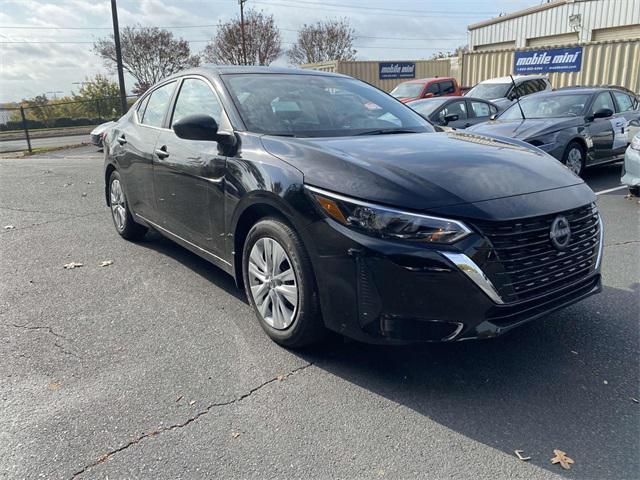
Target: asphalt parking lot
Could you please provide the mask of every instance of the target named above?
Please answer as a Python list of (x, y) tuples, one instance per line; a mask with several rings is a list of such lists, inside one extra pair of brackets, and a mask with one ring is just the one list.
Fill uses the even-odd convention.
[[(192, 253), (156, 236), (139, 243), (124, 242), (116, 233), (103, 198), (102, 157), (92, 146), (27, 158), (0, 160), (0, 379), (0, 478), (317, 478), (636, 479), (640, 470), (640, 393), (638, 389), (640, 350), (640, 205), (620, 188), (597, 197), (605, 224), (604, 292), (496, 340), (394, 348), (370, 346), (336, 340), (306, 353), (285, 351), (266, 338), (233, 280)], [(595, 191), (606, 191), (619, 185), (620, 164), (591, 170), (587, 180)], [(570, 471), (550, 463), (554, 448), (563, 451), (576, 462)], [(84, 264), (81, 268), (63, 269), (70, 261)], [(528, 461), (518, 460), (513, 450), (522, 450)]]

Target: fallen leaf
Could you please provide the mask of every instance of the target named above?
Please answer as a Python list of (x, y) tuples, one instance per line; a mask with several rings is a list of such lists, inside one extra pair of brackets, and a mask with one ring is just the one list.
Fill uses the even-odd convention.
[(577, 351), (571, 350), (571, 353), (576, 355), (579, 353)]
[(86, 192), (82, 192), (81, 196), (83, 197), (87, 197), (87, 193)]
[(53, 382), (49, 384), (48, 387), (50, 390), (54, 391), (58, 390), (61, 386), (62, 385), (58, 382)]
[(239, 432), (234, 432), (233, 431), (232, 436), (234, 439), (239, 437), (242, 434)]
[(572, 467), (570, 466), (575, 463), (573, 459), (569, 458), (566, 453), (560, 450), (554, 449), (555, 456), (551, 459), (551, 463), (554, 464), (560, 463), (560, 465), (563, 469), (568, 470)]
[(531, 459), (531, 457), (528, 457), (522, 456), (523, 450), (515, 450), (514, 452), (520, 461), (527, 461)]
[(73, 262), (66, 264), (62, 267), (65, 269), (71, 269), (78, 268), (83, 266), (83, 263)]
[(100, 267), (104, 267), (109, 266), (113, 264), (113, 261), (111, 260), (105, 260), (100, 263)]
[(606, 385), (608, 385), (608, 381), (606, 380), (605, 380), (602, 382)]
[(286, 378), (286, 376), (284, 375), (279, 375), (275, 378), (279, 381), (284, 381)]
[(176, 400), (176, 403), (180, 401), (183, 397), (183, 395), (179, 395)]
[(64, 186), (62, 187), (66, 187), (71, 186), (74, 184), (72, 183), (66, 183), (62, 185)]
[(632, 401), (636, 403), (640, 403), (640, 401), (638, 399), (631, 397), (630, 397)]
[(96, 183), (93, 181), (87, 181), (86, 183), (89, 185), (94, 184)]
[(15, 229), (15, 226), (13, 225), (8, 225), (4, 226), (5, 231), (6, 230), (10, 230)]
[(193, 399), (192, 401), (189, 402), (189, 405), (192, 406), (196, 403)]

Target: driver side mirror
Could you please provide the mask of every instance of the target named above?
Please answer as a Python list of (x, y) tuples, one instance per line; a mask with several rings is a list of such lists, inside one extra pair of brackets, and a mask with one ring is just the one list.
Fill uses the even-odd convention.
[(593, 119), (603, 118), (607, 118), (612, 116), (614, 113), (611, 109), (607, 108), (601, 108), (592, 114)]
[(498, 117), (498, 113), (495, 113), (493, 114), (489, 117), (491, 121), (493, 121), (497, 119)]
[(449, 114), (444, 116), (444, 124), (446, 125), (451, 122), (456, 121), (459, 119), (459, 115), (455, 114)]
[(424, 98), (430, 98), (434, 97), (434, 94), (430, 92), (429, 93), (425, 93), (423, 97)]
[(178, 137), (187, 140), (212, 141), (227, 145), (235, 145), (235, 136), (230, 132), (219, 132), (217, 122), (211, 116), (202, 114), (186, 115), (171, 126)]

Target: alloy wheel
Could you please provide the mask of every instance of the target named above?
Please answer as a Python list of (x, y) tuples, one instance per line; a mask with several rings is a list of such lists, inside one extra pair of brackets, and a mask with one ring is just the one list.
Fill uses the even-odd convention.
[(579, 148), (575, 147), (569, 151), (567, 156), (566, 165), (574, 174), (579, 175), (582, 169), (582, 153)]
[(257, 240), (251, 249), (248, 261), (248, 273), (251, 295), (259, 313), (266, 323), (274, 329), (283, 330), (291, 326), (296, 316), (298, 307), (298, 288), (295, 274), (291, 260), (282, 245), (272, 238), (264, 237)]
[(110, 191), (110, 203), (114, 222), (118, 231), (123, 231), (125, 227), (126, 217), (126, 208), (124, 195), (120, 181), (116, 178), (111, 182)]

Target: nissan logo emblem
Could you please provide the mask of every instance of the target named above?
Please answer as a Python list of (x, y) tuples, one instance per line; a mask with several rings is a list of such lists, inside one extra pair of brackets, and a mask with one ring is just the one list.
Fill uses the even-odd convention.
[(551, 242), (556, 249), (560, 250), (564, 250), (568, 245), (570, 241), (571, 237), (571, 231), (569, 221), (563, 216), (557, 216), (554, 220), (551, 226), (549, 235)]

